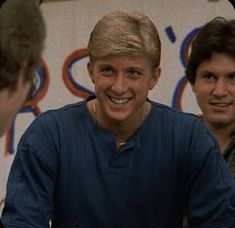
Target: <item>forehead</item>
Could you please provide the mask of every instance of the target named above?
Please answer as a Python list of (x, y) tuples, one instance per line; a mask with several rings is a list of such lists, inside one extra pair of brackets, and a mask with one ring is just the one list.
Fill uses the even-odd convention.
[(224, 71), (228, 72), (235, 71), (235, 58), (228, 55), (224, 53), (213, 53), (210, 59), (204, 61), (199, 65), (197, 70), (198, 72), (205, 71), (216, 71), (220, 72)]
[(111, 56), (101, 57), (103, 58), (98, 58), (94, 61), (94, 65), (96, 66), (109, 65), (115, 67), (149, 67), (151, 66), (149, 58), (146, 56), (131, 56), (113, 55), (109, 55)]

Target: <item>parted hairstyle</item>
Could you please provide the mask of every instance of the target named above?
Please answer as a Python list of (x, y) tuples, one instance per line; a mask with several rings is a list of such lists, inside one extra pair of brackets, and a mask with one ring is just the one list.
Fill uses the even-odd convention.
[(23, 63), (27, 63), (26, 64), (24, 77), (26, 82), (34, 79), (36, 67), (40, 64), (42, 52), (44, 47), (44, 43), (46, 32), (45, 23), (41, 12), (38, 3), (34, 0), (7, 0), (2, 6), (0, 10), (0, 89), (7, 87), (15, 83), (17, 80)]
[(235, 59), (235, 19), (229, 20), (222, 17), (216, 17), (209, 22), (204, 25), (196, 36), (192, 43), (191, 51), (188, 62), (186, 68), (186, 76), (190, 83), (193, 84), (195, 83), (195, 78), (197, 69), (199, 65), (203, 62), (211, 59), (213, 53), (221, 53), (226, 54), (231, 57)]
[(150, 60), (153, 66), (154, 67), (158, 67), (160, 63), (161, 51), (161, 44), (159, 36), (157, 29), (151, 20), (145, 15), (137, 12), (131, 13), (120, 11), (116, 11), (106, 15), (99, 20), (91, 33), (90, 38), (88, 44), (88, 52), (90, 61), (92, 62), (98, 58), (105, 57), (110, 55), (139, 56), (146, 55)]

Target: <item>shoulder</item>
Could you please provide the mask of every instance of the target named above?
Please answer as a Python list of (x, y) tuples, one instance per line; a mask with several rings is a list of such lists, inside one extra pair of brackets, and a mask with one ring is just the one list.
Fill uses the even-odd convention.
[(196, 145), (208, 143), (209, 145), (217, 144), (212, 134), (209, 130), (205, 125), (201, 118), (195, 114), (182, 112), (163, 104), (152, 102), (152, 110), (151, 117), (152, 125), (158, 123), (167, 135), (175, 136), (176, 141), (185, 143), (188, 140), (189, 143), (194, 143), (196, 147)]
[(82, 101), (75, 103), (66, 105), (57, 109), (51, 109), (44, 112), (38, 117), (41, 118), (46, 118), (48, 116), (52, 116), (56, 117), (61, 115), (66, 116), (68, 115), (69, 116), (76, 114), (82, 113), (85, 110), (86, 106), (86, 101)]
[(79, 119), (83, 114), (87, 112), (86, 103), (85, 101), (81, 101), (76, 103), (66, 105), (57, 109), (51, 109), (46, 111), (41, 114), (33, 121), (33, 125), (35, 124), (46, 125), (46, 126), (59, 125), (68, 124), (75, 119)]
[(86, 106), (86, 101), (83, 101), (67, 105), (57, 109), (48, 110), (44, 112), (34, 119), (30, 126), (26, 130), (20, 140), (28, 141), (33, 140), (31, 141), (40, 140), (47, 141), (52, 138), (60, 140), (59, 139), (68, 131), (64, 131), (68, 128), (72, 135), (72, 132), (76, 130), (77, 125), (80, 125), (85, 122), (83, 120), (88, 117), (88, 112)]
[(168, 123), (174, 122), (174, 124), (186, 125), (195, 123), (200, 125), (204, 128), (204, 124), (200, 117), (192, 113), (188, 113), (180, 111), (167, 105), (161, 103), (153, 102), (151, 100), (152, 107), (152, 111), (157, 118), (161, 118), (163, 120), (167, 120)]

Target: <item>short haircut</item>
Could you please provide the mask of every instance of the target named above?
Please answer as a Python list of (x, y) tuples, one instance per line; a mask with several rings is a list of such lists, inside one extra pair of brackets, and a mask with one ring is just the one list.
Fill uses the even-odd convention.
[(46, 32), (45, 24), (39, 6), (35, 0), (7, 0), (2, 6), (0, 10), (0, 89), (8, 86), (15, 83), (17, 81), (21, 67), (23, 62), (27, 63), (25, 70), (25, 80), (32, 80), (35, 75), (35, 71), (36, 67), (40, 64), (42, 51), (43, 51)]
[(221, 53), (226, 54), (231, 57), (235, 59), (235, 20), (227, 20), (222, 17), (216, 17), (209, 22), (204, 25), (196, 36), (192, 43), (191, 53), (187, 64), (186, 71), (186, 76), (190, 83), (193, 84), (195, 83), (196, 72), (199, 65), (203, 62), (210, 59), (213, 53)]
[(89, 57), (91, 62), (98, 58), (99, 58), (111, 55), (135, 56), (139, 56), (146, 55), (150, 60), (154, 68), (160, 65), (161, 49), (161, 44), (158, 32), (155, 26), (151, 20), (145, 15), (137, 12), (131, 13), (120, 11), (116, 11), (106, 15), (98, 21), (91, 33), (88, 45), (88, 49)]

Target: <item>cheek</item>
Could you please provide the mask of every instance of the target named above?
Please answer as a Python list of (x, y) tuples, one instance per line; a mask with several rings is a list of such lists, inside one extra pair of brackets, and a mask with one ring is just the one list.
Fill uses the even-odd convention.
[(144, 83), (140, 83), (140, 88), (144, 89), (150, 91), (148, 90), (152, 90), (155, 86), (155, 85), (154, 81), (150, 81), (146, 83), (142, 82)]
[(106, 78), (100, 77), (97, 81), (97, 77), (95, 80), (94, 87), (98, 89), (104, 89), (108, 88), (112, 86), (114, 82), (113, 82), (112, 78), (108, 78), (108, 77)]
[(99, 96), (99, 94), (101, 94), (105, 92), (109, 86), (108, 86), (106, 82), (102, 82), (98, 80), (98, 82), (97, 80), (95, 84), (94, 82), (94, 88), (95, 94)]
[(31, 91), (31, 87), (32, 89), (31, 85), (32, 86), (30, 83), (24, 86), (26, 87), (22, 89), (21, 98), (21, 99), (23, 102), (26, 101), (27, 96), (30, 95)]
[(208, 101), (208, 99), (210, 99), (208, 91), (200, 89), (201, 90), (197, 90), (195, 87), (195, 97), (198, 104), (201, 109), (204, 110), (207, 105)]
[(157, 79), (153, 79), (149, 81), (148, 85), (148, 89), (151, 90), (154, 88), (158, 81)]
[(31, 83), (28, 83), (24, 85), (21, 89), (21, 91), (19, 91), (17, 98), (18, 99), (17, 104), (18, 102), (18, 109), (22, 108), (27, 101), (26, 100), (28, 95), (31, 95), (29, 94), (31, 91)]
[(192, 85), (192, 89), (195, 94), (199, 96), (203, 96), (210, 93), (210, 89), (208, 85), (206, 85), (203, 83), (197, 82), (193, 87)]
[(207, 98), (206, 100), (207, 96), (208, 98), (207, 93), (204, 93), (206, 92), (199, 90), (201, 91), (195, 91), (195, 95), (196, 99), (198, 102), (198, 103), (202, 103), (206, 102)]

